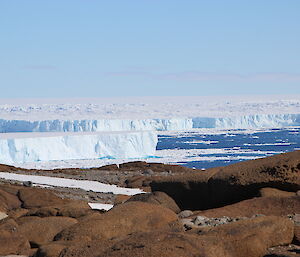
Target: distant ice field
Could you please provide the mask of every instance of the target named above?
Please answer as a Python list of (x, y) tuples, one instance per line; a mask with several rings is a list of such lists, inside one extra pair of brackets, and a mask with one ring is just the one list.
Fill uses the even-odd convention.
[(120, 163), (139, 160), (151, 162), (159, 162), (173, 164), (179, 164), (188, 167), (201, 169), (227, 165), (242, 161), (260, 158), (277, 154), (296, 150), (300, 150), (300, 127), (287, 127), (289, 128), (267, 129), (231, 129), (227, 130), (207, 129), (195, 129), (190, 131), (178, 132), (173, 131), (159, 132), (157, 148), (155, 155), (147, 158), (139, 159), (108, 159), (82, 160), (74, 160), (43, 162), (38, 162), (22, 164), (22, 167), (29, 168), (39, 168), (44, 169), (59, 168), (76, 167), (85, 168), (101, 166), (113, 163)]
[[(150, 97), (116, 98), (72, 99), (0, 99), (0, 138), (3, 142), (2, 153), (6, 150), (10, 158), (16, 165), (28, 168), (53, 168), (76, 167), (86, 168), (138, 160), (167, 163), (180, 164), (188, 167), (205, 168), (231, 164), (240, 161), (265, 157), (271, 155), (300, 149), (299, 141), (300, 111), (300, 95), (281, 96), (268, 96), (264, 96), (184, 97)], [(155, 152), (156, 140), (119, 140), (112, 144), (112, 140), (106, 140), (112, 151), (119, 146), (125, 149), (122, 153), (118, 151), (113, 154), (98, 154), (98, 149), (105, 149), (94, 139), (90, 145), (85, 144), (86, 140), (75, 140), (76, 144), (68, 144), (70, 136), (59, 139), (56, 145), (61, 147), (57, 150), (48, 144), (37, 144), (41, 140), (45, 140), (43, 135), (34, 133), (61, 133), (88, 133), (109, 132), (112, 136), (116, 131), (124, 133), (130, 131), (150, 131), (159, 134), (157, 147)], [(152, 142), (152, 151), (146, 151), (144, 155), (138, 154), (143, 150), (129, 151), (125, 146), (125, 141), (130, 143), (134, 149), (150, 149), (145, 142)], [(76, 154), (69, 156), (70, 150), (60, 150), (69, 145)], [(26, 133), (37, 137), (33, 139), (22, 139)], [(48, 149), (41, 151), (39, 145), (47, 146), (52, 152), (48, 154)], [(38, 155), (32, 154), (34, 150), (40, 150)], [(130, 157), (144, 157), (144, 159), (135, 159)], [(35, 157), (29, 160), (28, 156)], [(50, 141), (56, 140), (49, 137)], [(24, 158), (24, 164), (20, 164)], [(22, 140), (24, 147), (20, 144)], [(91, 133), (90, 138), (94, 138)], [(88, 150), (94, 153), (90, 154)]]

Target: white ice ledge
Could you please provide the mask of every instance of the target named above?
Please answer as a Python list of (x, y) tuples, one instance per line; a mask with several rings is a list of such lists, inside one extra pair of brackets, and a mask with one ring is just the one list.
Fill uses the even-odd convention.
[(90, 133), (14, 133), (10, 134), (5, 133), (0, 135), (0, 163), (8, 164), (12, 164), (30, 162), (58, 160), (68, 160), (110, 158), (120, 159), (143, 158), (155, 155), (157, 141), (157, 136), (156, 132), (148, 131), (133, 131), (129, 132)]

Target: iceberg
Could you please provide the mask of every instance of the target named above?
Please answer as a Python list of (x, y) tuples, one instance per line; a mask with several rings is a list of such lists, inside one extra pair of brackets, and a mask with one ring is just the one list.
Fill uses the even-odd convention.
[(152, 131), (132, 131), (130, 132), (121, 132), (65, 133), (5, 133), (0, 135), (0, 163), (11, 164), (41, 161), (61, 160), (84, 159), (111, 158), (121, 159), (140, 158), (144, 158), (155, 155), (156, 147), (158, 141), (156, 132)]

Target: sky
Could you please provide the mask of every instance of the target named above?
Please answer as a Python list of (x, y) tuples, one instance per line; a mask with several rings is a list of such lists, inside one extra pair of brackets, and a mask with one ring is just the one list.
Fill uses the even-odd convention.
[(287, 95), (300, 94), (300, 0), (204, 0), (86, 0), (0, 0), (0, 98), (23, 98), (108, 97), (147, 96), (180, 96), (249, 95), (282, 94)]

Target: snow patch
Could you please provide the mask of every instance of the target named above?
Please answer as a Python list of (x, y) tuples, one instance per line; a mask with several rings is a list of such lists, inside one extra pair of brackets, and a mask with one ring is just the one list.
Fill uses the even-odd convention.
[(96, 203), (88, 203), (91, 208), (94, 209), (101, 210), (105, 210), (107, 211), (111, 209), (111, 207), (112, 209), (114, 205), (110, 204)]
[(49, 186), (58, 187), (75, 188), (84, 189), (82, 190), (89, 191), (107, 193), (120, 194), (129, 195), (133, 195), (143, 193), (143, 191), (139, 189), (124, 188), (113, 185), (106, 184), (98, 182), (99, 181), (80, 180), (61, 178), (44, 176), (28, 175), (16, 174), (14, 173), (0, 172), (0, 178), (8, 180), (20, 181), (24, 182), (25, 181), (31, 181), (34, 185)]

